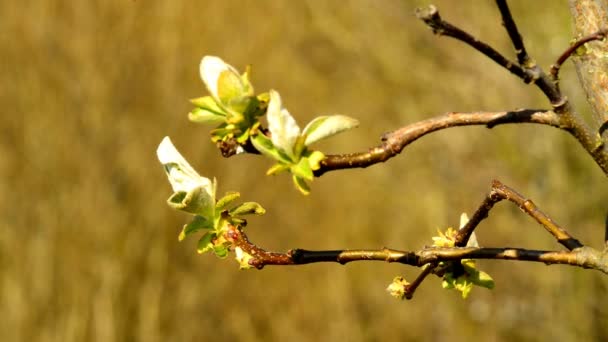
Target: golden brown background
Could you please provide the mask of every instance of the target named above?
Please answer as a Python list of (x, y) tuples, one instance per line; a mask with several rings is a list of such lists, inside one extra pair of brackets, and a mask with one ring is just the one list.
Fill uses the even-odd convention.
[[(573, 139), (557, 129), (530, 125), (449, 129), (421, 139), (392, 161), (366, 169), (330, 173), (314, 181), (311, 196), (300, 196), (286, 176), (264, 177), (269, 161), (255, 155), (223, 159), (208, 140), (209, 128), (187, 122), (188, 99), (206, 94), (197, 69), (202, 55), (218, 55), (241, 70), (251, 63), (256, 90), (277, 89), (301, 126), (318, 114), (342, 113), (360, 119), (362, 127), (318, 145), (326, 153), (356, 152), (376, 144), (382, 132), (444, 112), (549, 107), (540, 93), (459, 42), (435, 36), (412, 15), (415, 8), (427, 1), (375, 0), (323, 1), (171, 1), (111, 0), (103, 1), (0, 1), (0, 178), (0, 334), (2, 341), (336, 341), (461, 341), (608, 340), (608, 278), (599, 273), (571, 267), (500, 261), (479, 262), (496, 279), (496, 290), (475, 289), (466, 302), (455, 292), (441, 290), (439, 278), (428, 278), (412, 301), (396, 301), (383, 290), (397, 274), (413, 280), (418, 270), (400, 265), (378, 263), (322, 264), (239, 272), (235, 260), (195, 254), (195, 238), (178, 244), (177, 234), (189, 216), (172, 210), (164, 203), (171, 191), (154, 151), (166, 134), (202, 174), (219, 179), (219, 193), (238, 189), (245, 199), (263, 203), (268, 215), (250, 220), (248, 230), (253, 241), (272, 250), (393, 247), (413, 250), (430, 243), (437, 230), (457, 223), (461, 211), (473, 212), (495, 177), (523, 192), (585, 243), (600, 248), (608, 198), (606, 177)], [(546, 68), (569, 43), (572, 30), (566, 1), (511, 1), (513, 12), (533, 56)], [(481, 245), (559, 249), (557, 242), (511, 204), (500, 204), (477, 233)], [(443, 16), (504, 51), (511, 58), (514, 54), (492, 1), (442, 1), (436, 1)], [(562, 74), (569, 97), (585, 109), (570, 63)]]

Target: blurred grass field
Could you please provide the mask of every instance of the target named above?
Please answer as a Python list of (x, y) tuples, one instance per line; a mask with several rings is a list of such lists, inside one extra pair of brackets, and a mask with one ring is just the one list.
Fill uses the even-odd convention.
[[(456, 292), (441, 290), (439, 278), (428, 278), (411, 302), (394, 301), (384, 290), (396, 274), (413, 280), (418, 269), (384, 263), (324, 264), (240, 272), (235, 261), (196, 255), (194, 239), (179, 243), (176, 236), (188, 217), (164, 204), (171, 191), (154, 151), (166, 134), (202, 174), (218, 178), (219, 192), (239, 190), (245, 199), (259, 201), (268, 211), (266, 216), (251, 219), (247, 228), (252, 241), (273, 250), (293, 249), (380, 248), (417, 249), (429, 243), (436, 230), (457, 225), (460, 212), (473, 212), (495, 178), (519, 190), (586, 244), (601, 248), (608, 197), (606, 177), (571, 137), (556, 129), (528, 125), (460, 128), (437, 132), (411, 145), (399, 157), (367, 169), (329, 173), (313, 182), (311, 196), (300, 196), (286, 176), (264, 177), (270, 161), (252, 155), (223, 159), (208, 140), (209, 127), (188, 123), (189, 99), (206, 94), (197, 69), (202, 55), (217, 55), (241, 70), (252, 64), (254, 85), (259, 92), (277, 88), (290, 111), (302, 125), (318, 114), (342, 113), (360, 119), (361, 127), (317, 146), (326, 153), (356, 152), (377, 144), (382, 133), (443, 112), (549, 107), (537, 89), (526, 85), (461, 43), (433, 35), (412, 13), (424, 1), (370, 0), (326, 1), (104, 1), (0, 1), (0, 105), (3, 110), (0, 121), (0, 331), (1, 341), (307, 341), (316, 340), (375, 341), (398, 340), (427, 341), (608, 341), (608, 278), (597, 272), (562, 266), (496, 261), (478, 262), (497, 281), (495, 291), (476, 288), (465, 302)], [(568, 44), (572, 34), (566, 2), (546, 1), (511, 1), (514, 14), (529, 50), (541, 65), (547, 68)], [(480, 245), (556, 249), (560, 248), (544, 230), (510, 204), (500, 204), (477, 232)], [(513, 57), (513, 53), (493, 1), (440, 1), (435, 1), (443, 16)], [(563, 70), (563, 87), (580, 109), (587, 110), (571, 64)]]

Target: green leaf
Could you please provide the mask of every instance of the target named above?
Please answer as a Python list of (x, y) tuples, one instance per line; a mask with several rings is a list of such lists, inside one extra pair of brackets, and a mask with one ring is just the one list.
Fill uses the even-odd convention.
[(461, 292), (463, 299), (466, 299), (470, 293), (473, 287), (473, 282), (468, 281), (467, 277), (463, 275), (456, 278), (454, 278), (452, 273), (445, 273), (442, 283), (442, 287), (445, 289), (455, 289)]
[(305, 145), (308, 146), (318, 141), (331, 136), (358, 126), (359, 122), (355, 119), (342, 115), (333, 115), (331, 116), (323, 116), (313, 119), (304, 129), (303, 134), (306, 138), (305, 141)]
[(266, 212), (264, 208), (259, 204), (255, 202), (245, 202), (230, 210), (229, 213), (230, 216), (240, 216), (253, 214), (258, 215), (262, 215)]
[(192, 221), (184, 226), (182, 230), (179, 235), (178, 240), (181, 241), (186, 237), (191, 234), (203, 229), (213, 229), (213, 222), (208, 220), (203, 217), (199, 215), (195, 215)]
[(281, 163), (277, 163), (267, 170), (266, 175), (273, 175), (290, 169), (290, 165)]
[(200, 254), (207, 252), (214, 249), (214, 246), (212, 242), (216, 237), (217, 236), (215, 232), (208, 232), (200, 238), (198, 242), (197, 248), (197, 252)]
[(275, 147), (270, 139), (263, 134), (262, 133), (258, 133), (250, 139), (255, 148), (261, 153), (277, 161), (288, 164), (292, 163), (291, 159), (284, 154)]
[(236, 73), (231, 70), (227, 69), (220, 72), (219, 76), (217, 80), (217, 94), (220, 100), (224, 104), (228, 104), (232, 100), (236, 98), (240, 98), (246, 96), (246, 90), (240, 75)]
[(222, 198), (217, 201), (216, 206), (216, 212), (219, 212), (218, 213), (222, 211), (229, 205), (240, 197), (240, 193), (238, 192), (227, 192)]
[(177, 210), (179, 210), (194, 214), (198, 214), (208, 220), (212, 220), (213, 218), (214, 208), (215, 202), (213, 197), (202, 187), (197, 187), (188, 192), (180, 191), (174, 193), (167, 201), (168, 205)]
[(217, 257), (221, 258), (225, 258), (227, 255), (229, 251), (229, 248), (226, 246), (222, 244), (223, 245), (218, 245), (214, 246), (213, 251)]
[(234, 130), (232, 129), (226, 128), (227, 125), (223, 124), (218, 127), (218, 128), (211, 130), (210, 134), (213, 142), (223, 141), (228, 138), (232, 137), (234, 134)]
[(294, 174), (292, 177), (295, 186), (302, 194), (307, 195), (310, 193), (310, 188), (304, 179)]
[(481, 271), (477, 269), (474, 260), (470, 259), (464, 259), (460, 261), (465, 270), (467, 276), (473, 284), (490, 289), (494, 288), (495, 284), (491, 276), (485, 272)]
[(255, 98), (251, 97), (241, 97), (237, 98), (230, 99), (227, 103), (228, 111), (227, 119), (228, 118), (227, 122), (235, 124), (240, 123), (246, 119), (245, 114), (251, 106), (252, 102)]
[(241, 145), (244, 145), (247, 141), (249, 139), (250, 133), (250, 129), (247, 129), (241, 134), (236, 137), (236, 141)]
[(292, 166), (290, 170), (293, 174), (298, 176), (299, 177), (309, 181), (312, 181), (314, 177), (309, 161), (307, 157), (304, 157), (300, 159), (300, 160), (297, 165)]
[(223, 108), (216, 101), (212, 96), (203, 96), (205, 97), (194, 98), (196, 99), (192, 99), (189, 101), (197, 107), (214, 113), (218, 115), (224, 115), (226, 114)]
[(210, 124), (215, 124), (222, 123), (226, 121), (226, 116), (223, 114), (218, 114), (209, 110), (201, 108), (194, 108), (188, 115), (189, 120), (195, 123)]

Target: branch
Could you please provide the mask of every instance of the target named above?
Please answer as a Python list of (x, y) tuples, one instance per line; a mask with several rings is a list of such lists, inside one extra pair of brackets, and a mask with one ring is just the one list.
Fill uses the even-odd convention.
[(558, 74), (561, 67), (564, 62), (578, 49), (585, 44), (591, 41), (600, 40), (604, 39), (608, 34), (608, 30), (604, 29), (579, 39), (572, 44), (569, 48), (564, 51), (553, 65), (551, 66), (550, 73), (554, 80), (559, 80)]
[(498, 125), (512, 123), (532, 123), (560, 127), (559, 119), (555, 112), (546, 110), (536, 110), (524, 109), (515, 111), (495, 112), (451, 113), (417, 122), (403, 127), (395, 131), (385, 134), (382, 138), (382, 143), (376, 147), (370, 148), (367, 152), (363, 152), (339, 155), (328, 155), (321, 163), (321, 168), (314, 173), (318, 177), (329, 171), (352, 168), (364, 168), (387, 160), (399, 154), (406, 146), (425, 135), (443, 129), (460, 126), (481, 125), (491, 128)]
[(495, 204), (503, 200), (508, 200), (514, 203), (524, 212), (536, 220), (542, 226), (561, 244), (570, 250), (573, 250), (584, 246), (581, 242), (574, 238), (563, 228), (556, 223), (539, 209), (536, 206), (531, 200), (526, 198), (513, 189), (503, 184), (499, 180), (494, 180), (492, 184), (492, 189), (478, 208), (466, 225), (460, 230), (455, 242), (455, 246), (465, 246), (467, 242), (474, 230), (483, 219), (487, 218), (489, 212)]
[(608, 274), (608, 251), (599, 252), (589, 247), (582, 247), (572, 251), (554, 251), (534, 250), (519, 248), (492, 248), (470, 247), (426, 247), (417, 251), (403, 251), (385, 248), (374, 250), (338, 250), (316, 251), (297, 249), (291, 250), (286, 253), (269, 252), (251, 243), (243, 231), (233, 226), (228, 230), (227, 239), (232, 242), (234, 247), (238, 247), (250, 255), (249, 265), (259, 269), (269, 265), (299, 265), (324, 262), (333, 262), (343, 264), (359, 261), (380, 261), (421, 267), (427, 264), (445, 261), (456, 261), (464, 259), (487, 259), (541, 262), (547, 264), (563, 264), (585, 268), (595, 269)]
[(499, 9), (503, 20), (503, 24), (512, 42), (518, 58), (518, 62), (521, 66), (528, 67), (532, 66), (533, 63), (528, 55), (526, 50), (521, 36), (518, 30), (510, 11), (506, 0), (496, 0), (497, 5)]
[(448, 36), (463, 42), (477, 50), (491, 59), (520, 78), (525, 80), (526, 84), (534, 81), (535, 76), (527, 73), (524, 68), (508, 59), (495, 49), (489, 45), (479, 40), (470, 34), (444, 20), (440, 17), (438, 9), (432, 4), (425, 8), (418, 8), (416, 11), (416, 16), (423, 21), (432, 29), (435, 34)]
[[(608, 93), (606, 83), (606, 71), (608, 67), (605, 56), (607, 48), (597, 49), (587, 55), (586, 59), (587, 67), (584, 73), (579, 70), (582, 66), (577, 66), (578, 73), (598, 119), (602, 125), (599, 134), (593, 133), (561, 92), (556, 82), (528, 57), (523, 48), (523, 44), (505, 1), (497, 0), (497, 4), (501, 12), (505, 26), (517, 51), (518, 58), (526, 63), (519, 66), (506, 58), (495, 49), (464, 31), (442, 19), (436, 7), (432, 5), (416, 11), (417, 17), (423, 20), (436, 34), (450, 36), (476, 49), (527, 83), (533, 82), (545, 95), (560, 118), (560, 127), (572, 134), (602, 169), (604, 173), (608, 175), (608, 114)], [(587, 22), (604, 23), (608, 17), (607, 9), (592, 5), (593, 1), (577, 1), (571, 0), (575, 21), (579, 27), (579, 22)], [(594, 14), (595, 21), (588, 18)]]
[[(567, 103), (567, 99), (562, 95), (553, 83), (550, 77), (545, 74), (542, 69), (528, 58), (525, 64), (520, 65), (508, 59), (495, 49), (489, 45), (479, 40), (463, 30), (442, 19), (436, 7), (430, 4), (427, 8), (419, 8), (416, 12), (417, 17), (422, 20), (432, 29), (435, 34), (444, 35), (451, 37), (463, 42), (477, 50), (491, 59), (501, 66), (520, 78), (526, 83), (530, 83), (534, 82), (538, 88), (542, 91), (549, 100), (552, 106), (558, 111)], [(513, 42), (516, 47), (523, 48), (523, 43), (520, 38), (513, 37), (512, 35), (519, 34), (512, 19), (507, 28)], [(505, 13), (501, 8), (501, 14), (503, 14), (503, 21), (509, 22), (510, 14)], [(523, 53), (517, 50), (518, 56)], [(500, 1), (497, 2), (500, 7)], [(507, 12), (506, 4), (504, 4)]]

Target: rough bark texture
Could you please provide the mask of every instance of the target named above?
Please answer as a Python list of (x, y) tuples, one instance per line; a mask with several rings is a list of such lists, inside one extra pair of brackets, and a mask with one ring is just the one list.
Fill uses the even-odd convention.
[[(587, 43), (582, 51), (573, 58), (579, 79), (583, 87), (594, 116), (594, 128), (598, 128), (602, 135), (603, 141), (608, 143), (608, 107), (608, 44), (605, 40)], [(608, 0), (570, 0), (570, 7), (574, 23), (575, 37), (580, 37), (591, 34), (599, 30), (608, 28)]]

